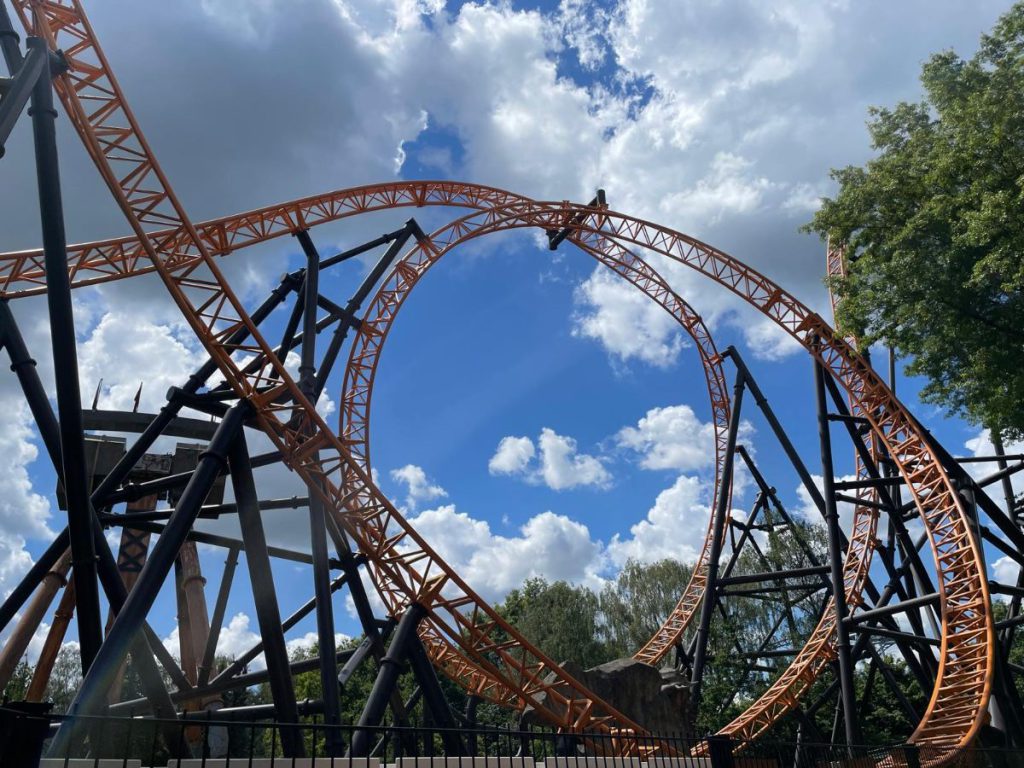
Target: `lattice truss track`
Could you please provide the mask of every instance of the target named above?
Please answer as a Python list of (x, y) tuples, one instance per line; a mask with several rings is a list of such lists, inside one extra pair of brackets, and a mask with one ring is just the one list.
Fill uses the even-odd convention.
[[(567, 730), (643, 734), (642, 727), (593, 694), (516, 632), (423, 539), (370, 479), (369, 410), (377, 365), (388, 334), (408, 294), (443, 254), (484, 234), (528, 227), (559, 234), (662, 305), (693, 339), (707, 382), (716, 446), (715, 498), (731, 496), (731, 479), (724, 470), (731, 410), (722, 357), (701, 318), (638, 253), (644, 250), (690, 267), (736, 294), (791, 335), (846, 393), (849, 418), (870, 428), (866, 453), (857, 453), (857, 504), (842, 567), (842, 600), (851, 612), (865, 606), (878, 530), (877, 466), (887, 460), (921, 519), (933, 555), (939, 632), (932, 692), (911, 741), (940, 750), (969, 744), (985, 720), (993, 669), (994, 633), (983, 555), (968, 512), (935, 445), (856, 348), (855, 340), (839, 337), (825, 321), (769, 279), (731, 256), (674, 230), (593, 205), (535, 201), (495, 188), (454, 182), (399, 182), (342, 190), (195, 225), (190, 222), (143, 137), (78, 2), (14, 2), (25, 28), (64, 55), (68, 70), (53, 80), (62, 104), (133, 231), (133, 236), (70, 247), (67, 266), (73, 287), (155, 273), (161, 279), (236, 399), (252, 409), (248, 417), (268, 436), (286, 464), (300, 476), (340, 530), (354, 542), (388, 614), (396, 619), (418, 604), (426, 614), (417, 630), (434, 664), (470, 692), (508, 707), (531, 707), (553, 724)], [(333, 431), (315, 410), (310, 388), (293, 378), (222, 275), (217, 258), (285, 234), (303, 233), (321, 224), (376, 211), (427, 206), (465, 208), (471, 212), (429, 235), (418, 233), (415, 244), (384, 276), (355, 330), (345, 371), (339, 429)], [(836, 657), (837, 612), (832, 599), (804, 645), (771, 687), (722, 732), (744, 741), (755, 739), (795, 708)], [(656, 665), (678, 646), (706, 596), (714, 539), (712, 522), (691, 580), (666, 622), (634, 657)], [(44, 293), (48, 282), (42, 250), (0, 255), (0, 286), (6, 299)], [(89, 673), (74, 707), (88, 714), (112, 681)], [(120, 665), (128, 646), (107, 642), (96, 659)], [(831, 249), (827, 263), (831, 276), (843, 271), (842, 250)]]

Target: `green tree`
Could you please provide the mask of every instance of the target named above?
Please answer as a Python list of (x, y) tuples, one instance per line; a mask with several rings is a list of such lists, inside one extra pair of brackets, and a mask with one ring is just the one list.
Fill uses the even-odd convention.
[(881, 341), (910, 357), (908, 372), (928, 378), (921, 397), (1011, 437), (1024, 435), (1024, 218), (1020, 215), (1024, 197), (1024, 4), (1016, 4), (983, 39), (977, 54), (967, 61), (950, 51), (933, 55), (923, 67), (924, 99), (919, 103), (898, 103), (894, 108), (872, 108), (868, 127), (877, 155), (863, 167), (848, 167), (831, 172), (840, 187), (835, 199), (826, 199), (807, 229), (847, 246), (849, 274), (834, 285), (841, 299), (837, 321), (842, 329), (858, 334), (866, 343)]
[(601, 591), (599, 600), (602, 617), (602, 631), (608, 644), (618, 657), (632, 654), (650, 639), (676, 606), (692, 574), (692, 567), (673, 559), (664, 559), (647, 565), (631, 559), (626, 562), (615, 581), (609, 584)]
[(538, 648), (556, 661), (574, 661), (586, 668), (611, 660), (615, 655), (599, 637), (599, 598), (587, 587), (574, 587), (561, 580), (550, 584), (542, 578), (526, 580), (522, 588), (511, 591), (499, 608), (508, 621), (519, 630)]

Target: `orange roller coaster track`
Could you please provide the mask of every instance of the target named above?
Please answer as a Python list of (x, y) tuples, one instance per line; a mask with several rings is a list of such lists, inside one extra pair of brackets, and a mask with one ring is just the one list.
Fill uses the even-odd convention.
[[(55, 80), (56, 89), (89, 153), (136, 236), (77, 249), (69, 266), (75, 285), (155, 271), (238, 398), (249, 403), (261, 428), (362, 550), (389, 613), (396, 616), (413, 603), (426, 609), (430, 629), (475, 667), (565, 729), (644, 733), (640, 727), (599, 699), (520, 636), (443, 561), (380, 492), (344, 441), (331, 431), (290, 376), (226, 282), (214, 257), (243, 240), (261, 238), (277, 226), (281, 233), (313, 225), (300, 208), (286, 206), (252, 218), (233, 232), (215, 224), (200, 229), (191, 224), (137, 126), (79, 3), (18, 0), (14, 3), (26, 27), (54, 49), (63, 48), (69, 69)], [(475, 218), (474, 226), (452, 231), (452, 245), (497, 230), (524, 227), (569, 231), (581, 245), (601, 253), (611, 242), (646, 248), (691, 267), (735, 293), (770, 318), (806, 348), (844, 388), (903, 478), (928, 534), (936, 565), (942, 629), (938, 674), (932, 696), (910, 740), (932, 748), (967, 745), (980, 727), (989, 695), (992, 664), (992, 622), (982, 557), (966, 512), (946, 472), (916, 423), (862, 356), (807, 307), (764, 276), (722, 252), (671, 229), (608, 210), (512, 198), (497, 190), (450, 183), (410, 185), (367, 187), (333, 203), (323, 198), (304, 201), (312, 218), (336, 218), (378, 208), (428, 204), (430, 195), (457, 205), (464, 196), (489, 196), (490, 208)], [(792, 705), (823, 663), (826, 651), (805, 649), (774, 687), (787, 689), (758, 710), (757, 705), (725, 730), (730, 733), (755, 736)], [(32, 253), (4, 256), (2, 278), (7, 297), (41, 292), (42, 262)], [(84, 712), (105, 694), (107, 680), (89, 671), (71, 711)], [(93, 669), (117, 668), (121, 660), (115, 644), (103, 644)], [(857, 595), (867, 569), (844, 570), (846, 596)], [(865, 563), (873, 536), (854, 530), (850, 550), (861, 539)], [(420, 244), (422, 258), (439, 257), (437, 243)], [(256, 355), (257, 367), (241, 367), (236, 358)], [(247, 330), (249, 342), (231, 341), (239, 329)]]
[[(342, 389), (339, 431), (355, 458), (368, 473), (370, 466), (369, 424), (374, 380), (383, 348), (398, 313), (412, 289), (441, 255), (450, 251), (459, 234), (472, 230), (475, 218), (484, 215), (477, 213), (458, 220), (430, 234), (431, 244), (444, 243), (444, 250), (416, 248), (409, 251), (393, 268), (374, 297), (361, 323), (351, 350)], [(571, 242), (649, 296), (679, 322), (695, 342), (702, 363), (711, 403), (716, 449), (715, 495), (720, 492), (729, 418), (729, 400), (721, 359), (710, 333), (700, 317), (664, 280), (649, 264), (619, 244), (610, 241), (596, 243), (580, 242), (570, 235)], [(710, 551), (711, 525), (692, 575), (675, 608), (652, 637), (633, 657), (646, 663), (657, 664), (679, 641), (696, 612), (705, 589)], [(479, 671), (469, 667), (461, 669), (447, 667), (445, 671), (472, 691), (505, 704), (515, 703), (514, 692), (504, 691), (496, 698)], [(423, 637), (439, 658), (450, 658), (449, 652), (440, 646), (438, 637)]]

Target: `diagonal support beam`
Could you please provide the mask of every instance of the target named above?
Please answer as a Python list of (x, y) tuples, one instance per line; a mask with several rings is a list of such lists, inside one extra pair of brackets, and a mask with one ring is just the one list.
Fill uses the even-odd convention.
[(40, 70), (32, 91), (30, 113), (32, 120), (47, 288), (47, 300), (55, 378), (62, 462), (58, 473), (66, 491), (78, 629), (83, 675), (87, 673), (103, 641), (96, 556), (92, 533), (92, 516), (85, 454), (74, 318), (72, 305), (55, 130), (56, 111), (54, 107), (46, 42), (38, 37), (26, 41), (32, 57), (41, 57)]
[[(229, 452), (232, 485), (238, 509), (238, 517), (244, 543), (259, 627), (266, 659), (272, 698), (280, 721), (287, 724), (298, 723), (298, 714), (295, 703), (294, 686), (288, 669), (288, 657), (265, 536), (258, 507), (258, 500), (244, 435), (238, 434)], [(302, 757), (304, 753), (301, 735), (295, 728), (281, 728), (282, 746), (287, 757)]]
[(745, 382), (741, 369), (735, 379), (726, 448), (714, 515), (710, 554), (705, 589), (705, 598), (702, 602), (695, 643), (692, 685), (690, 695), (690, 704), (694, 713), (699, 709), (702, 691), (702, 678), (706, 663), (711, 621), (717, 601), (713, 598), (718, 588), (717, 579), (722, 550), (725, 521), (728, 512), (729, 490), (732, 486), (735, 454)]
[(74, 715), (99, 715), (105, 710), (106, 696), (121, 664), (144, 624), (147, 615), (174, 562), (180, 548), (195, 521), (202, 503), (227, 461), (228, 449), (238, 438), (245, 418), (249, 415), (249, 404), (243, 401), (231, 409), (206, 450), (202, 455), (191, 480), (180, 497), (177, 508), (154, 546), (134, 588), (121, 607), (108, 635), (68, 710), (69, 718), (63, 722), (53, 740), (51, 750), (54, 755), (63, 755), (76, 738), (81, 724)]

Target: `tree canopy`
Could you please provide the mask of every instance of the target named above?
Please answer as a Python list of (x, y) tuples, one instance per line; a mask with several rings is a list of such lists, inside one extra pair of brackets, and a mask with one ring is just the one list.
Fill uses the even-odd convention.
[(840, 187), (837, 196), (826, 200), (807, 228), (847, 247), (848, 276), (834, 281), (840, 300), (838, 322), (842, 330), (855, 333), (866, 343), (883, 342), (910, 358), (907, 372), (928, 378), (921, 397), (956, 414), (1013, 438), (1024, 434), (1024, 124), (1024, 3), (1015, 5), (982, 40), (978, 52), (966, 61), (951, 51), (935, 54), (922, 66), (923, 101), (872, 109), (868, 126), (876, 156), (861, 167), (851, 166), (831, 172)]

